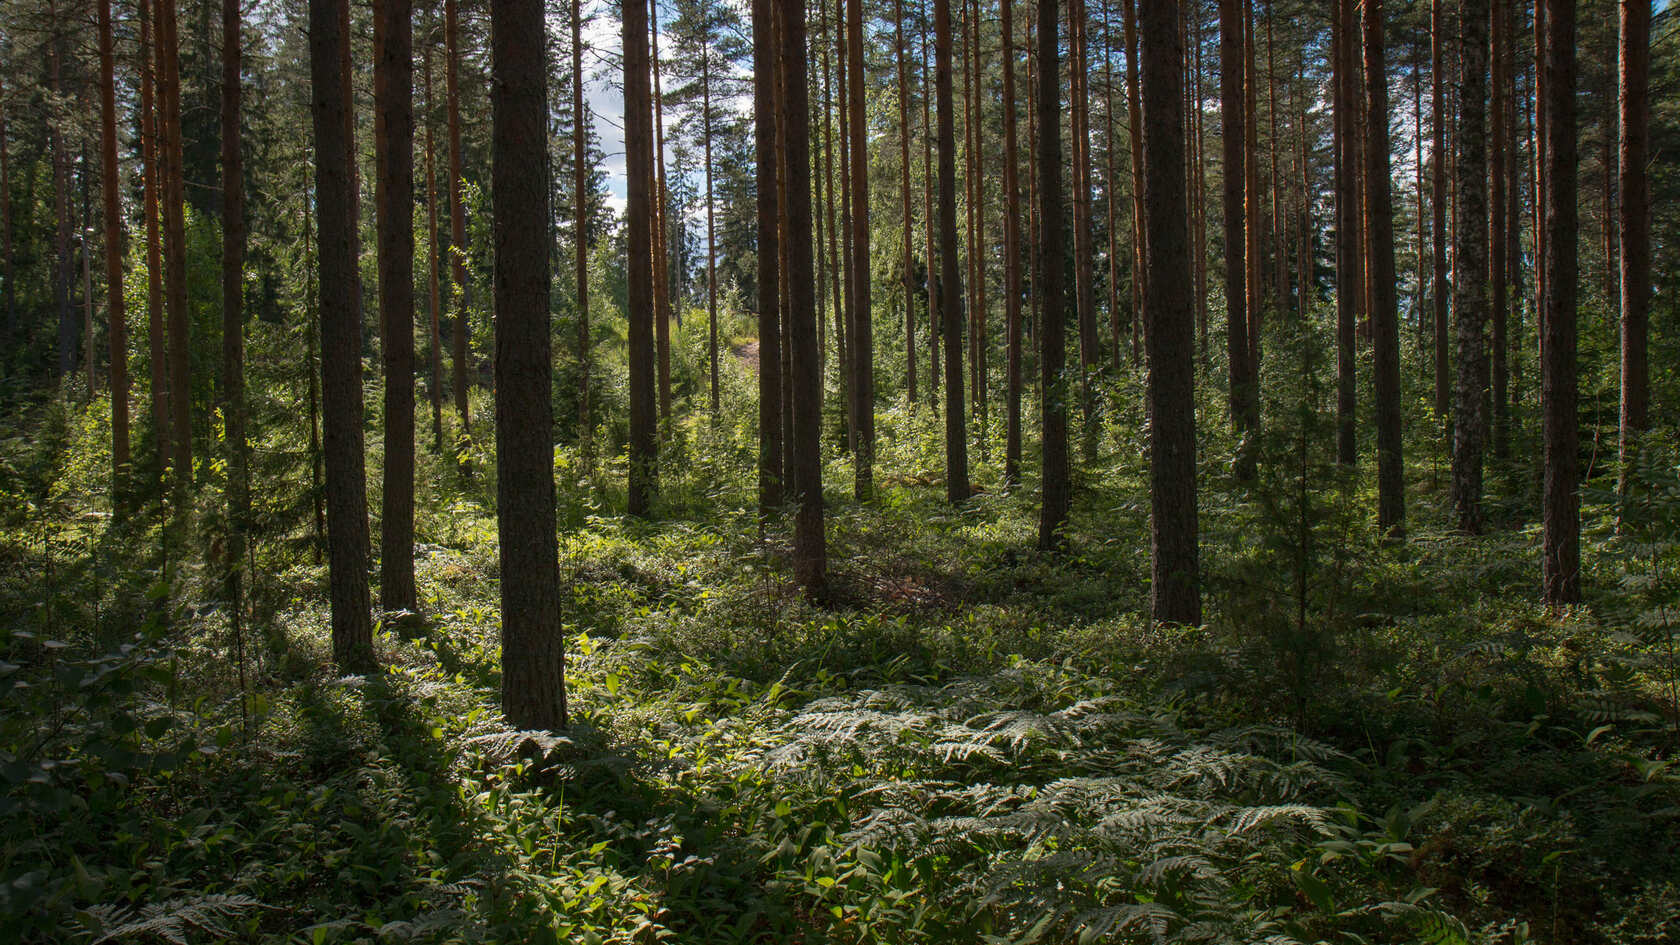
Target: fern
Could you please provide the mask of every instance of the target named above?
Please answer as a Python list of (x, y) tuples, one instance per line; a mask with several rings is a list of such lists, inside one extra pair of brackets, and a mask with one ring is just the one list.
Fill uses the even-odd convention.
[(243, 895), (210, 894), (133, 907), (102, 905), (91, 908), (81, 917), (83, 928), (92, 938), (92, 945), (127, 940), (161, 939), (176, 945), (187, 945), (189, 934), (207, 935), (216, 939), (229, 939), (236, 934), (229, 925), (233, 920), (265, 906), (254, 898)]

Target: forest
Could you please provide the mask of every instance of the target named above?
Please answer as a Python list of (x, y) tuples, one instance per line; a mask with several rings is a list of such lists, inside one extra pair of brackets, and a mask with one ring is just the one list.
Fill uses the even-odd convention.
[(1680, 4), (1645, 0), (0, 0), (0, 941), (25, 943), (1079, 943), (1372, 943), (1606, 945), (1680, 944)]

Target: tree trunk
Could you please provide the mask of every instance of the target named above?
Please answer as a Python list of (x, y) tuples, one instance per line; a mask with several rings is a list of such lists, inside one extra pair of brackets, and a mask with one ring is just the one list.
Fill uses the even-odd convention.
[[(856, 312), (852, 210), (855, 185), (852, 179), (850, 119), (849, 48), (845, 26), (845, 0), (835, 0), (834, 39), (836, 66), (835, 110), (837, 114), (838, 138), (830, 142), (828, 155), (839, 164), (839, 218), (837, 271), (840, 275), (843, 307), (837, 312), (836, 325), (837, 377), (846, 425), (845, 451), (850, 454), (856, 450), (858, 420), (856, 414), (857, 401), (854, 395), (855, 371), (852, 357)], [(824, 44), (824, 56), (826, 60), (828, 44)]]
[(1101, 364), (1101, 345), (1097, 333), (1093, 279), (1092, 193), (1090, 152), (1088, 24), (1085, 0), (1069, 0), (1071, 86), (1070, 91), (1070, 121), (1072, 160), (1075, 307), (1079, 338), (1082, 413), (1084, 421), (1081, 449), (1084, 462), (1096, 463), (1100, 432), (1094, 381), (1091, 375)]
[[(561, 628), (553, 464), (549, 307), (548, 190), (546, 176), (529, 171), (546, 163), (547, 117), (544, 7), (540, 0), (491, 0), (492, 193), (495, 247), (497, 506), (502, 614), (502, 691), (504, 712), (513, 728), (557, 731), (568, 725), (564, 675), (564, 636)], [(644, 6), (640, 35), (646, 38)]]
[(418, 606), (413, 567), (414, 464), (413, 136), (412, 81), (412, 11), (410, 0), (376, 0), (375, 15), (380, 20), (379, 43), (374, 66), (375, 106), (382, 132), (376, 151), (376, 192), (379, 283), (383, 355), (385, 368), (383, 495), (380, 576), (382, 609), (388, 613), (413, 612)]
[(776, 63), (777, 39), (774, 34), (774, 0), (752, 0), (752, 14), (756, 198), (758, 237), (757, 274), (757, 305), (759, 336), (759, 437), (758, 478), (760, 516), (767, 517), (782, 503), (784, 493), (781, 354), (782, 344), (779, 299), (778, 261), (781, 250), (778, 241), (776, 106), (777, 102)]
[(1144, 303), (1147, 292), (1149, 274), (1145, 256), (1146, 238), (1145, 229), (1143, 135), (1139, 89), (1139, 51), (1137, 29), (1137, 0), (1125, 0), (1123, 8), (1123, 30), (1126, 49), (1126, 89), (1129, 141), (1132, 238), (1132, 355), (1134, 363), (1138, 362), (1143, 335), (1146, 331), (1147, 318)]
[(933, 117), (934, 81), (928, 53), (933, 43), (927, 33), (928, 16), (926, 0), (921, 0), (919, 20), (923, 25), (921, 48), (923, 151), (923, 219), (925, 270), (928, 316), (928, 402), (937, 418), (939, 410), (939, 399), (941, 392), (940, 371), (939, 334), (943, 309), (940, 299), (940, 270), (935, 248), (937, 222), (934, 209), (934, 185), (937, 174), (933, 156), (933, 148), (936, 135)]
[(1364, 0), (1364, 69), (1366, 77), (1366, 178), (1370, 252), (1368, 259), (1372, 289), (1372, 329), (1379, 499), (1378, 528), (1382, 534), (1398, 537), (1404, 534), (1405, 517), (1401, 395), (1399, 368), (1399, 342), (1388, 122), (1388, 102), (1381, 0)]
[[(48, 139), (52, 162), (55, 230), (53, 291), (57, 315), (57, 379), (62, 382), (75, 368), (75, 337), (77, 332), (71, 298), (72, 264), (71, 242), (73, 225), (69, 203), (69, 160), (64, 134), (54, 116), (48, 116)], [(55, 3), (48, 2), (50, 34), (47, 39), (48, 50), (49, 88), (55, 98), (62, 97), (61, 58), (58, 9)]]
[(865, 121), (863, 19), (862, 0), (847, 0), (847, 28), (850, 63), (848, 105), (850, 110), (852, 207), (851, 222), (855, 313), (852, 320), (851, 355), (853, 378), (852, 390), (856, 428), (855, 473), (855, 495), (862, 502), (873, 496), (873, 470), (875, 446), (874, 415), (873, 342), (869, 218), (868, 129)]
[(584, 91), (582, 20), (581, 11), (583, 0), (573, 0), (571, 10), (574, 176), (574, 221), (575, 243), (574, 252), (577, 356), (578, 374), (578, 416), (580, 449), (586, 469), (592, 469), (594, 460), (593, 427), (590, 392), (591, 342), (589, 299), (589, 196), (588, 115)]
[(440, 263), (433, 127), (433, 88), (431, 67), (432, 37), (428, 35), (422, 47), (423, 99), (422, 113), (425, 135), (425, 149), (424, 153), (426, 185), (428, 277), (428, 341), (430, 377), (428, 387), (428, 397), (432, 412), (433, 450), (442, 455), (442, 367), (440, 319)]
[(811, 231), (811, 179), (804, 4), (798, 0), (782, 0), (779, 61), (782, 81), (781, 119), (785, 129), (787, 246), (789, 295), (788, 322), (791, 363), (799, 368), (792, 379), (792, 421), (793, 458), (791, 483), (797, 507), (794, 535), (794, 564), (796, 580), (810, 598), (822, 597), (826, 589), (826, 555), (820, 446), (821, 424), (821, 376), (814, 368), (818, 361), (812, 242), (804, 236)]
[(1004, 243), (1006, 342), (1006, 434), (1004, 479), (1007, 486), (1013, 488), (1021, 483), (1021, 437), (1022, 339), (1021, 299), (1023, 289), (1021, 268), (1018, 138), (1014, 73), (1013, 12), (1012, 0), (1000, 0), (1004, 137)]
[(1356, 413), (1356, 359), (1355, 346), (1358, 300), (1363, 287), (1359, 275), (1359, 207), (1357, 195), (1355, 98), (1357, 85), (1353, 52), (1357, 28), (1351, 0), (1336, 0), (1333, 10), (1332, 30), (1333, 70), (1333, 117), (1336, 143), (1335, 192), (1336, 232), (1337, 462), (1350, 467), (1357, 462)]
[(350, 166), (352, 155), (345, 132), (351, 93), (339, 64), (344, 44), (350, 40), (341, 23), (346, 0), (309, 0), (309, 17), (316, 196), (319, 226), (324, 434), (333, 660), (343, 672), (360, 673), (374, 670), (370, 598), (367, 580), (368, 546), (362, 424), (361, 331), (354, 292), (355, 282), (351, 233), (355, 225)]
[(1199, 588), (1194, 397), (1194, 315), (1191, 300), (1182, 121), (1183, 50), (1177, 0), (1145, 0), (1141, 5), (1141, 45), (1147, 264), (1151, 274), (1145, 307), (1151, 321), (1147, 332), (1151, 478), (1152, 618), (1158, 621), (1193, 626), (1201, 624)]
[(903, 0), (895, 0), (894, 32), (898, 98), (900, 153), (900, 187), (902, 227), (902, 279), (904, 314), (904, 331), (907, 373), (906, 380), (906, 405), (913, 407), (917, 399), (917, 363), (915, 347), (915, 318), (910, 181), (910, 158), (909, 91), (903, 27), (904, 15)]
[(1066, 245), (1064, 191), (1061, 179), (1062, 155), (1060, 129), (1058, 5), (1056, 0), (1039, 0), (1037, 32), (1037, 171), (1040, 208), (1040, 264), (1037, 274), (1042, 302), (1039, 326), (1043, 468), (1039, 547), (1046, 549), (1060, 548), (1064, 540), (1063, 530), (1070, 511), (1071, 490), (1068, 456), (1068, 386), (1065, 371), (1065, 328), (1067, 297), (1065, 278)]
[(1446, 113), (1443, 87), (1445, 71), (1444, 53), (1446, 42), (1443, 0), (1431, 0), (1432, 92), (1432, 175), (1431, 196), (1433, 261), (1432, 266), (1432, 319), (1434, 382), (1434, 406), (1437, 416), (1445, 421), (1450, 409), (1448, 297), (1451, 290), (1447, 285), (1446, 219), (1447, 201), (1447, 154), (1445, 144)]
[[(651, 0), (651, 46), (654, 128), (653, 138), (654, 158), (652, 259), (656, 364), (659, 418), (662, 423), (669, 423), (672, 400), (670, 357), (670, 332), (672, 320), (669, 279), (670, 265), (667, 244), (669, 237), (669, 222), (666, 218), (669, 203), (664, 160), (663, 101), (658, 43), (659, 33), (657, 0)], [(710, 146), (708, 129), (706, 161), (708, 216), (710, 212)], [(715, 367), (715, 330), (713, 336), (712, 359)], [(712, 385), (715, 412), (715, 376)]]
[[(151, 383), (150, 404), (153, 424), (154, 472), (160, 476), (170, 462), (171, 445), (168, 358), (165, 325), (160, 222), (160, 190), (162, 186), (154, 89), (155, 52), (152, 37), (152, 0), (140, 0), (140, 52), (141, 92), (139, 118), (139, 138), (142, 163), (143, 205), (146, 244), (148, 357)], [(8, 274), (6, 291), (11, 292), (11, 280)], [(7, 250), (7, 266), (11, 265), (11, 252)]]
[(162, 148), (164, 265), (169, 357), (174, 465), (177, 482), (186, 487), (193, 480), (189, 330), (186, 257), (178, 29), (174, 2), (162, 2), (157, 29), (159, 72), (157, 86)]
[[(239, 672), (243, 675), (242, 582), (250, 507), (243, 335), (243, 289), (246, 242), (242, 161), (241, 98), (242, 26), (239, 0), (222, 0), (221, 160), (222, 164), (222, 352), (220, 401), (224, 416), (227, 470), (227, 527), (225, 588)], [(120, 299), (120, 264), (113, 275), (112, 291)], [(115, 192), (107, 195), (108, 212), (116, 212)], [(110, 167), (115, 168), (114, 141), (111, 148)], [(117, 352), (113, 347), (113, 393)]]
[(1238, 449), (1235, 474), (1240, 481), (1252, 480), (1254, 473), (1251, 439), (1259, 406), (1250, 356), (1245, 230), (1244, 187), (1246, 158), (1245, 139), (1245, 111), (1243, 103), (1243, 0), (1219, 0), (1221, 127), (1223, 155), (1223, 211), (1226, 282), (1228, 377), (1228, 398), (1234, 431), (1244, 438)]
[(1650, 211), (1650, 187), (1647, 173), (1649, 126), (1650, 7), (1635, 0), (1619, 0), (1619, 186), (1621, 197), (1618, 212), (1620, 248), (1621, 334), (1620, 415), (1618, 448), (1620, 464), (1619, 493), (1625, 500), (1638, 457), (1638, 439), (1649, 426), (1649, 374), (1647, 353), (1651, 286)]
[(958, 262), (958, 238), (956, 217), (952, 34), (950, 0), (935, 0), (935, 65), (938, 138), (940, 297), (943, 324), (947, 498), (954, 505), (969, 499), (965, 410), (963, 394), (963, 304)]
[(1509, 72), (1509, 42), (1506, 32), (1505, 0), (1491, 0), (1489, 6), (1490, 66), (1491, 78), (1488, 150), (1488, 199), (1489, 221), (1488, 291), (1491, 307), (1490, 365), (1492, 398), (1489, 433), (1494, 457), (1505, 458), (1508, 445), (1504, 437), (1504, 409), (1508, 380), (1508, 366), (1506, 360), (1508, 285), (1506, 240), (1510, 239), (1511, 221), (1507, 221), (1505, 189), (1508, 178), (1507, 169), (1506, 90)]
[(459, 422), (459, 449), (462, 457), (466, 457), (471, 435), (468, 396), (470, 322), (466, 265), (467, 240), (466, 236), (458, 80), (460, 52), (457, 0), (445, 0), (446, 90), (447, 129), (450, 173), (452, 285), (450, 296), (454, 312), (452, 331), (452, 378), (455, 407)]
[(1580, 601), (1580, 516), (1577, 405), (1577, 299), (1578, 293), (1577, 220), (1576, 15), (1575, 0), (1540, 0), (1546, 11), (1544, 96), (1541, 100), (1546, 129), (1544, 215), (1546, 235), (1546, 287), (1543, 302), (1542, 388), (1543, 448), (1542, 524), (1543, 535), (1543, 588), (1545, 601), (1555, 608)]
[[(5, 339), (8, 344), (15, 346), (22, 342), (15, 297), (10, 185), (10, 164), (7, 137), (3, 82), (0, 82), (0, 254), (4, 257), (0, 264), (0, 276), (4, 281), (0, 305), (4, 310)], [(147, 21), (146, 0), (140, 0), (142, 29), (141, 56), (145, 56), (148, 45), (149, 29)], [(142, 68), (149, 77), (149, 68), (143, 64)], [(146, 79), (147, 93), (149, 97), (149, 79)], [(142, 116), (148, 110), (142, 107)]]
[[(112, 440), (112, 489), (113, 509), (120, 513), (129, 463), (129, 428), (126, 320), (123, 287), (123, 245), (116, 121), (114, 59), (110, 0), (99, 0), (98, 23), (100, 66), (102, 193), (108, 322)], [(8, 265), (10, 266), (9, 209), (5, 223)], [(0, 138), (4, 133), (3, 119), (0, 119)]]
[(1461, 530), (1477, 534), (1482, 528), (1483, 453), (1488, 434), (1488, 393), (1489, 367), (1485, 333), (1489, 307), (1486, 281), (1489, 270), (1485, 101), (1487, 97), (1489, 6), (1486, 0), (1465, 0), (1462, 9), (1461, 36), (1458, 164), (1456, 168), (1459, 214), (1455, 229), (1455, 261), (1454, 310), (1457, 321), (1457, 387), (1453, 418), (1452, 497)]
[(653, 273), (653, 190), (654, 186), (652, 108), (650, 80), (648, 0), (622, 0), (623, 33), (628, 243), (628, 340), (630, 423), (628, 505), (631, 515), (647, 518), (656, 486), (657, 462)]

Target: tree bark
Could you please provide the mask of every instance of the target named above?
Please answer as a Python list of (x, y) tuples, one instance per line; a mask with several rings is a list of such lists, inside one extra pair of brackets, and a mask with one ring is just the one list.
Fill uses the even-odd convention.
[(895, 16), (894, 35), (897, 78), (900, 156), (900, 181), (902, 245), (902, 280), (904, 312), (904, 331), (906, 358), (906, 405), (914, 407), (917, 399), (917, 362), (915, 346), (915, 317), (912, 236), (912, 206), (910, 192), (910, 155), (909, 90), (903, 26), (904, 16), (903, 0), (895, 0)]
[(1244, 186), (1247, 155), (1245, 147), (1243, 0), (1219, 0), (1220, 52), (1220, 82), (1223, 161), (1223, 209), (1227, 320), (1228, 396), (1233, 428), (1244, 440), (1239, 446), (1234, 471), (1240, 481), (1254, 478), (1254, 461), (1249, 440), (1257, 423), (1258, 400), (1250, 354), (1245, 229)]
[(873, 495), (873, 470), (875, 446), (874, 416), (873, 337), (871, 295), (871, 263), (869, 221), (868, 130), (865, 122), (863, 21), (862, 0), (847, 0), (847, 29), (850, 64), (848, 105), (850, 109), (852, 206), (851, 222), (855, 313), (852, 322), (851, 364), (853, 372), (852, 391), (856, 429), (855, 468), (855, 496), (861, 501), (868, 501)]
[(1405, 518), (1402, 413), (1399, 366), (1399, 340), (1388, 124), (1388, 102), (1381, 0), (1364, 0), (1364, 69), (1366, 77), (1366, 182), (1371, 254), (1368, 260), (1372, 289), (1372, 329), (1379, 499), (1378, 526), (1382, 534), (1398, 537), (1404, 534)]
[[(129, 462), (129, 421), (126, 322), (123, 286), (123, 236), (119, 190), (120, 186), (117, 147), (114, 60), (110, 0), (99, 0), (98, 23), (100, 67), (102, 193), (108, 326), (112, 444), (112, 489), (113, 507), (120, 515)], [(5, 226), (9, 245), (9, 210)], [(3, 119), (0, 119), (0, 136), (3, 136)], [(6, 248), (9, 267), (10, 249)]]
[(547, 117), (544, 7), (540, 0), (491, 0), (492, 193), (495, 247), (497, 503), (502, 615), (502, 691), (504, 712), (513, 728), (556, 731), (568, 726), (564, 673), (564, 637), (561, 629), (553, 465), (549, 308), (548, 189), (545, 177), (529, 170), (545, 165), (547, 146)]
[(1349, 467), (1357, 463), (1356, 338), (1358, 300), (1362, 291), (1359, 262), (1360, 222), (1356, 163), (1358, 151), (1354, 113), (1357, 85), (1353, 52), (1357, 28), (1352, 0), (1335, 0), (1332, 23), (1333, 75), (1333, 116), (1336, 144), (1335, 190), (1336, 234), (1337, 462)]
[(628, 238), (628, 339), (630, 422), (628, 508), (632, 516), (649, 517), (656, 485), (657, 465), (653, 273), (653, 192), (654, 187), (652, 109), (650, 80), (648, 0), (622, 0), (624, 79)]
[(344, 45), (350, 39), (341, 26), (346, 0), (309, 0), (309, 31), (321, 298), (323, 406), (333, 659), (342, 672), (362, 673), (374, 670), (370, 597), (367, 579), (368, 547), (362, 427), (361, 331), (354, 291), (355, 283), (351, 234), (355, 224), (350, 167), (353, 159), (345, 132), (351, 92), (339, 64)]
[(573, 0), (571, 7), (574, 177), (574, 199), (576, 327), (578, 376), (578, 415), (580, 450), (586, 469), (593, 469), (593, 423), (590, 398), (591, 338), (589, 295), (589, 218), (588, 115), (584, 93), (582, 13), (583, 0)]
[(1152, 617), (1158, 621), (1194, 626), (1201, 623), (1199, 583), (1194, 396), (1194, 314), (1191, 302), (1182, 121), (1183, 49), (1177, 0), (1143, 0), (1140, 11), (1145, 165), (1146, 250), (1150, 277), (1147, 296), (1151, 473)]
[(376, 0), (375, 15), (380, 20), (379, 43), (374, 64), (375, 108), (380, 120), (381, 139), (376, 150), (376, 191), (379, 287), (384, 368), (384, 448), (380, 570), (381, 606), (387, 613), (414, 612), (418, 606), (413, 567), (414, 463), (413, 135), (412, 82), (412, 9), (410, 0)]
[(466, 264), (467, 242), (465, 222), (463, 160), (460, 123), (459, 80), (460, 49), (457, 0), (445, 0), (446, 102), (450, 176), (452, 285), (450, 294), (454, 315), (452, 329), (452, 377), (455, 408), (459, 421), (458, 448), (464, 458), (471, 434), (468, 397), (470, 321)]
[(1431, 197), (1433, 258), (1432, 263), (1432, 321), (1435, 412), (1444, 422), (1451, 408), (1450, 396), (1448, 299), (1451, 289), (1447, 284), (1447, 173), (1448, 157), (1445, 144), (1446, 117), (1444, 92), (1446, 29), (1442, 0), (1431, 0), (1432, 95), (1432, 174)]
[(757, 307), (759, 335), (759, 449), (758, 464), (759, 514), (766, 519), (782, 503), (784, 489), (782, 413), (781, 338), (777, 188), (776, 109), (777, 105), (776, 60), (778, 41), (774, 33), (774, 0), (752, 0), (754, 91), (753, 107), (756, 163), (756, 201), (758, 236), (757, 273)]
[(1577, 364), (1578, 230), (1576, 78), (1576, 6), (1574, 0), (1540, 0), (1546, 11), (1544, 96), (1541, 100), (1546, 130), (1544, 212), (1546, 239), (1546, 285), (1543, 301), (1542, 385), (1543, 453), (1542, 515), (1544, 600), (1555, 608), (1581, 600), (1580, 564), (1580, 515), (1577, 407)]
[[(160, 222), (160, 191), (162, 187), (155, 98), (155, 51), (152, 36), (152, 0), (140, 0), (140, 50), (141, 94), (138, 120), (143, 183), (143, 210), (146, 246), (147, 290), (147, 328), (151, 393), (150, 402), (153, 425), (154, 472), (160, 476), (169, 465), (172, 444), (167, 341), (165, 323)], [(8, 249), (6, 265), (11, 266), (12, 255)], [(11, 292), (11, 280), (8, 275), (6, 291)]]
[[(222, 166), (222, 351), (220, 400), (224, 418), (227, 470), (227, 528), (225, 585), (239, 671), (243, 675), (242, 583), (250, 505), (243, 333), (243, 289), (246, 242), (242, 156), (241, 97), (242, 30), (240, 0), (222, 0), (221, 162)], [(115, 266), (111, 291), (120, 299), (120, 265)], [(117, 202), (115, 193), (107, 193), (107, 211), (114, 214)], [(115, 393), (115, 366), (119, 360), (113, 347), (113, 397)], [(114, 171), (115, 159), (113, 140), (109, 165)]]
[(1506, 217), (1507, 154), (1506, 101), (1509, 70), (1509, 40), (1506, 34), (1506, 0), (1491, 0), (1489, 7), (1490, 66), (1491, 78), (1488, 149), (1488, 296), (1491, 302), (1490, 366), (1492, 399), (1489, 433), (1493, 456), (1505, 458), (1508, 445), (1504, 436), (1505, 404), (1508, 383), (1507, 346), (1507, 310), (1509, 297), (1506, 242), (1510, 237), (1511, 222)]
[(1014, 69), (1013, 12), (1012, 0), (1000, 0), (1004, 137), (1004, 244), (1006, 333), (1005, 484), (1013, 489), (1021, 482), (1021, 453), (1022, 323), (1021, 300), (1023, 290), (1020, 240), (1019, 165)]
[(169, 343), (171, 427), (176, 480), (184, 487), (193, 481), (189, 328), (187, 288), (183, 164), (178, 33), (174, 2), (161, 2), (157, 36), (159, 64), (158, 91), (162, 145), (162, 175), (164, 183), (162, 215), (164, 243), (165, 294)]
[(421, 112), (425, 135), (424, 153), (427, 219), (428, 338), (429, 372), (428, 397), (432, 412), (433, 450), (442, 455), (442, 367), (440, 319), (440, 263), (433, 126), (433, 89), (431, 65), (433, 38), (428, 34), (422, 48), (423, 107)]
[(785, 212), (786, 216), (789, 296), (788, 338), (792, 364), (798, 367), (792, 379), (792, 453), (791, 484), (797, 508), (794, 532), (794, 566), (796, 580), (808, 597), (819, 598), (826, 593), (826, 555), (820, 446), (821, 424), (821, 376), (814, 368), (819, 363), (815, 317), (815, 283), (811, 241), (803, 236), (811, 231), (811, 178), (804, 4), (798, 0), (781, 0), (780, 59), (782, 93), (780, 117), (784, 126), (787, 175)]
[(1475, 534), (1482, 530), (1483, 453), (1488, 434), (1488, 398), (1489, 364), (1485, 334), (1489, 308), (1486, 279), (1489, 271), (1485, 101), (1487, 97), (1489, 6), (1486, 0), (1466, 0), (1462, 6), (1458, 153), (1456, 169), (1458, 200), (1454, 255), (1456, 275), (1453, 309), (1457, 320), (1457, 385), (1453, 417), (1452, 498), (1460, 529)]
[(1066, 245), (1064, 191), (1061, 179), (1062, 153), (1060, 131), (1058, 4), (1055, 0), (1039, 0), (1037, 32), (1037, 171), (1040, 212), (1040, 264), (1037, 274), (1042, 313), (1039, 325), (1041, 389), (1042, 501), (1038, 542), (1041, 549), (1057, 549), (1065, 542), (1064, 530), (1070, 510), (1071, 490), (1068, 456), (1068, 385), (1065, 373), (1065, 325), (1068, 301), (1065, 280)]
[(1625, 501), (1638, 456), (1639, 438), (1649, 426), (1649, 391), (1648, 344), (1651, 285), (1650, 188), (1647, 169), (1650, 107), (1649, 103), (1650, 7), (1636, 0), (1619, 0), (1619, 187), (1622, 198), (1618, 207), (1620, 262), (1621, 352), (1619, 438), (1619, 494)]
[[(659, 418), (663, 424), (670, 420), (672, 399), (670, 357), (670, 331), (672, 320), (669, 279), (670, 265), (667, 244), (669, 237), (669, 222), (666, 218), (669, 202), (664, 158), (663, 107), (661, 81), (657, 0), (653, 0), (650, 37), (653, 75), (654, 147), (653, 228), (652, 232), (656, 362)], [(711, 231), (711, 165), (709, 128), (703, 124), (705, 138), (705, 169), (709, 240)], [(715, 415), (717, 409), (715, 311), (710, 347), (712, 408)], [(705, 122), (709, 122), (709, 104), (704, 108)], [(706, 90), (708, 81), (703, 71), (702, 88)], [(710, 276), (708, 282), (709, 301), (712, 297)], [(708, 258), (709, 274), (711, 265), (710, 254)]]
[(950, 0), (935, 0), (935, 62), (939, 187), (938, 212), (940, 269), (939, 301), (941, 306), (944, 359), (947, 499), (958, 505), (969, 498), (965, 409), (963, 394), (963, 316), (962, 283), (958, 268), (958, 238), (956, 217), (952, 34)]

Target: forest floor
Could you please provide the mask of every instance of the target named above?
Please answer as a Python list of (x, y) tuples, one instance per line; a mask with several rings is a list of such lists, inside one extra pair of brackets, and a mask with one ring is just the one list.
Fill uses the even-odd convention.
[[(784, 522), (761, 534), (749, 505), (751, 452), (743, 446), (673, 459), (658, 522), (619, 515), (609, 473), (586, 475), (561, 453), (561, 561), (573, 729), (534, 741), (501, 721), (493, 466), (470, 478), (423, 450), (417, 525), (422, 617), (378, 632), (379, 674), (344, 679), (330, 669), (324, 568), (313, 555), (306, 489), (270, 490), (242, 639), (232, 638), (215, 571), (216, 487), (210, 480), (184, 523), (165, 527), (157, 502), (116, 522), (100, 497), (100, 426), (73, 411), (37, 413), (0, 443), (0, 622), (1, 937), (26, 941), (505, 942), (1680, 942), (1680, 771), (1676, 770), (1674, 631), (1650, 609), (1665, 585), (1647, 564), (1670, 546), (1619, 540), (1589, 508), (1587, 605), (1558, 617), (1537, 605), (1537, 533), (1505, 503), (1492, 504), (1493, 533), (1473, 539), (1447, 530), (1440, 463), (1414, 460), (1408, 541), (1376, 542), (1358, 481), (1278, 456), (1257, 484), (1236, 485), (1207, 448), (1202, 510), (1208, 627), (1165, 630), (1146, 621), (1148, 503), (1136, 422), (1101, 444), (1103, 462), (1082, 476), (1066, 551), (1035, 552), (1036, 497), (995, 489), (954, 510), (935, 487), (939, 427), (927, 411), (884, 413), (879, 496), (867, 506), (830, 491), (831, 596), (817, 606), (788, 584)], [(1492, 479), (1489, 492), (1523, 492), (1526, 470)], [(849, 460), (835, 455), (826, 481), (849, 483)]]

